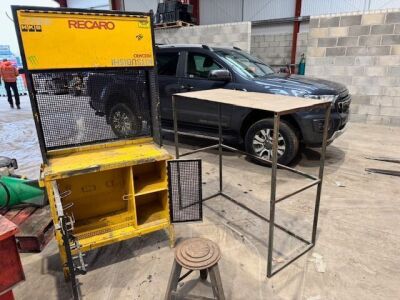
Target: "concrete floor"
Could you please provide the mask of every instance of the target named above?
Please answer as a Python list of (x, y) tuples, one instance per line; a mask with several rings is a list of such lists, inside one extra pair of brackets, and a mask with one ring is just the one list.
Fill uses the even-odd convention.
[[(225, 199), (218, 198), (204, 202), (204, 222), (175, 225), (177, 239), (199, 236), (207, 237), (219, 244), (223, 255), (220, 264), (221, 275), (227, 299), (400, 299), (400, 293), (400, 234), (399, 177), (365, 173), (365, 167), (398, 168), (398, 165), (364, 159), (365, 156), (400, 156), (400, 128), (396, 128), (350, 123), (346, 133), (328, 147), (318, 232), (317, 244), (314, 249), (271, 279), (266, 279), (267, 224)], [(88, 254), (86, 261), (89, 265), (89, 273), (79, 278), (84, 299), (163, 299), (173, 259), (173, 252), (168, 246), (167, 234), (160, 232), (99, 249)], [(24, 96), (21, 111), (10, 110), (4, 98), (0, 98), (0, 115), (1, 149), (0, 154), (17, 158), (20, 166), (19, 173), (33, 178), (37, 177), (41, 159), (28, 101)], [(70, 299), (69, 286), (64, 282), (56, 244), (54, 240), (39, 254), (21, 254), (26, 281), (14, 289), (16, 299)], [(224, 188), (226, 192), (264, 215), (268, 215), (269, 179), (270, 169), (250, 163), (244, 158), (225, 153), (224, 160)], [(311, 220), (315, 189), (311, 189), (279, 204), (277, 211), (277, 222), (306, 237), (311, 235)], [(203, 160), (203, 185), (205, 197), (217, 190), (217, 156), (210, 152), (192, 156)], [(274, 261), (278, 266), (303, 245), (276, 229), (276, 241), (274, 247)], [(294, 164), (296, 168), (316, 174), (318, 167), (319, 151), (304, 149)], [(278, 195), (286, 193), (295, 187), (304, 184), (305, 180), (281, 170), (278, 173)], [(193, 275), (187, 278), (181, 287), (183, 291), (211, 296), (210, 290)], [(191, 148), (196, 142), (186, 141), (185, 148)], [(166, 148), (174, 153), (170, 141)]]

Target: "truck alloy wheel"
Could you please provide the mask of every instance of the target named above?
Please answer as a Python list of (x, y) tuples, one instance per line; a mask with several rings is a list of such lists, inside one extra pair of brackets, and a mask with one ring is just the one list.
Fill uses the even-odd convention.
[[(273, 130), (273, 119), (267, 118), (258, 121), (251, 125), (246, 134), (245, 139), (245, 147), (247, 152), (260, 157), (270, 160), (272, 160)], [(292, 125), (282, 119), (278, 137), (278, 163), (286, 165), (290, 163), (294, 159), (298, 152), (299, 146), (299, 137)]]
[(142, 127), (141, 121), (133, 112), (129, 106), (124, 103), (119, 103), (111, 108), (109, 119), (110, 124), (114, 133), (119, 137), (124, 137), (137, 135), (141, 131)]
[[(263, 157), (271, 161), (272, 157), (273, 134), (273, 129), (267, 128), (266, 129), (262, 129), (255, 133), (253, 137), (252, 145), (254, 153), (258, 156)], [(281, 157), (284, 153), (286, 149), (286, 144), (283, 137), (279, 132), (278, 143), (278, 147), (277, 151), (278, 153), (278, 157)]]

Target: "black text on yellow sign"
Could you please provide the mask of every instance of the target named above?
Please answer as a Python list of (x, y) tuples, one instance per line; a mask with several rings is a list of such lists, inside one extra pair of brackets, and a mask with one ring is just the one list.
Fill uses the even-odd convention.
[(150, 67), (154, 66), (152, 35), (149, 16), (121, 16), (117, 15), (109, 16), (104, 16), (92, 14), (80, 15), (63, 14), (50, 12), (46, 13), (23, 11), (18, 11), (17, 15), (20, 26), (20, 33), (22, 38), (28, 69), (33, 70), (83, 68), (122, 67)]

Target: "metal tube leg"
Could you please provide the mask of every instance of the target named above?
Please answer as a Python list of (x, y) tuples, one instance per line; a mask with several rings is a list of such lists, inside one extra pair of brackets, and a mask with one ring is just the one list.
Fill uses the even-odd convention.
[(222, 110), (220, 102), (218, 105), (218, 122), (219, 140), (219, 191), (221, 194), (223, 190), (223, 186), (222, 161)]
[(225, 300), (224, 290), (223, 289), (222, 282), (219, 271), (218, 264), (215, 265), (208, 269), (210, 276), (211, 283), (213, 290), (214, 296), (219, 300)]
[(316, 238), (318, 221), (319, 213), (320, 200), (322, 188), (322, 185), (324, 169), (326, 149), (327, 140), (330, 117), (330, 116), (331, 111), (330, 106), (326, 108), (325, 115), (323, 135), (323, 139), (320, 160), (319, 174), (318, 176), (320, 180), (320, 181), (317, 187), (317, 193), (316, 197), (314, 215), (312, 235), (312, 244), (315, 244)]
[(80, 288), (76, 278), (75, 269), (74, 265), (71, 251), (70, 246), (70, 241), (68, 233), (68, 230), (66, 222), (67, 222), (66, 217), (59, 218), (61, 223), (62, 237), (64, 246), (67, 260), (67, 264), (69, 271), (69, 278), (71, 282), (73, 297), (74, 300), (78, 300), (81, 299), (80, 294)]
[(203, 269), (205, 270), (200, 270), (200, 276), (201, 280), (207, 280), (208, 274), (208, 273), (207, 269)]
[(272, 258), (273, 250), (274, 232), (275, 204), (276, 195), (277, 165), (277, 160), (278, 162), (277, 153), (279, 130), (280, 115), (275, 112), (274, 119), (273, 141), (272, 150), (272, 161), (271, 180), (270, 203), (270, 210), (269, 235), (268, 248), (267, 271), (267, 277), (271, 277), (272, 273)]
[(175, 292), (177, 288), (182, 267), (174, 260), (170, 276), (164, 300), (170, 300), (171, 298), (171, 294), (174, 290)]
[(178, 128), (178, 124), (176, 106), (176, 101), (175, 96), (172, 96), (172, 102), (173, 118), (174, 136), (175, 153), (176, 159), (179, 159), (179, 145)]

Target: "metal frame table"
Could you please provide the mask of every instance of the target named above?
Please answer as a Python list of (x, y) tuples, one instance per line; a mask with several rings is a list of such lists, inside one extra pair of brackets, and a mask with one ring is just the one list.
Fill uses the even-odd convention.
[[(296, 97), (260, 93), (246, 92), (234, 90), (219, 89), (173, 94), (172, 100), (174, 135), (174, 139), (176, 155), (176, 159), (202, 151), (213, 149), (218, 149), (219, 155), (219, 192), (202, 200), (205, 201), (218, 196), (222, 196), (250, 212), (256, 216), (269, 223), (268, 251), (267, 260), (267, 278), (271, 277), (289, 265), (314, 247), (316, 240), (317, 227), (324, 169), (325, 158), (331, 102), (311, 99), (304, 99)], [(277, 161), (278, 136), (280, 120), (281, 116), (304, 110), (319, 109), (325, 109), (322, 147), (320, 159), (319, 173), (318, 176), (311, 175), (287, 166), (281, 165)], [(224, 149), (249, 156), (257, 160), (271, 164), (272, 169), (271, 176), (270, 205), (270, 214), (269, 219), (224, 193), (223, 188), (222, 159), (222, 150)], [(273, 139), (272, 146), (272, 159), (271, 161), (223, 144), (222, 131), (222, 105), (231, 105), (267, 111), (273, 113), (274, 117)], [(183, 101), (186, 99), (214, 102), (218, 108), (218, 144), (179, 154), (179, 134), (190, 135), (192, 134), (182, 133), (178, 131), (178, 114), (176, 104), (178, 100)], [(311, 241), (305, 239), (280, 225), (275, 224), (275, 208), (276, 204), (317, 184)], [(274, 239), (274, 228), (276, 227), (307, 245), (305, 249), (277, 269), (273, 271), (272, 259)], [(311, 180), (311, 182), (303, 186), (295, 191), (279, 197), (276, 196), (276, 183), (278, 167), (293, 172)]]

